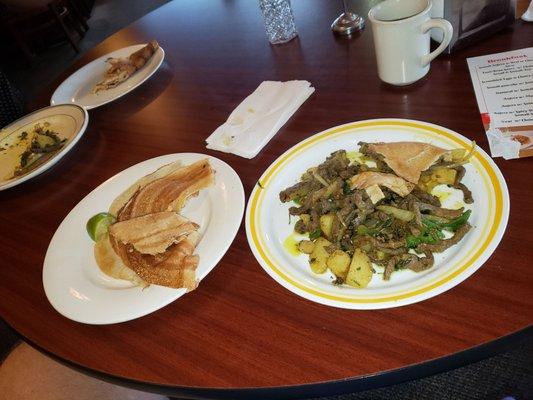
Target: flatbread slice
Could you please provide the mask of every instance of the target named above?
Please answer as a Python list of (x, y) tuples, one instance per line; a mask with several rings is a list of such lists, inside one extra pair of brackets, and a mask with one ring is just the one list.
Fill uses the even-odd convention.
[(94, 94), (99, 92), (99, 91), (111, 89), (130, 78), (135, 72), (144, 66), (157, 50), (159, 46), (156, 40), (152, 40), (148, 44), (132, 54), (127, 58), (109, 58), (106, 62), (110, 63), (102, 81), (98, 82), (93, 89)]
[(365, 189), (370, 188), (376, 185), (386, 187), (403, 197), (407, 196), (413, 189), (415, 185), (393, 174), (369, 171), (365, 171), (350, 178), (349, 184), (351, 189)]
[(117, 219), (121, 221), (149, 214), (165, 211), (174, 211), (179, 212), (189, 197), (196, 194), (202, 189), (212, 185), (214, 182), (214, 172), (209, 163), (208, 159), (204, 159), (190, 165), (175, 169), (170, 173), (159, 179), (156, 179), (148, 183), (138, 190), (117, 214)]
[(196, 273), (196, 269), (199, 263), (199, 257), (193, 254), (194, 250), (200, 239), (199, 232), (193, 232), (178, 243), (171, 246), (163, 253), (154, 256), (150, 255), (142, 254), (134, 249), (132, 245), (125, 245), (117, 241), (110, 235), (110, 240), (114, 250), (125, 264), (140, 278), (147, 283), (176, 288), (185, 288), (189, 291), (197, 288)]
[(105, 234), (95, 243), (94, 252), (95, 259), (101, 271), (108, 276), (117, 279), (127, 280), (139, 286), (147, 286), (147, 283), (142, 280), (134, 271), (124, 264), (122, 260), (114, 250), (110, 241), (109, 235)]
[(178, 214), (172, 211), (165, 211), (135, 218), (115, 223), (109, 227), (109, 232), (115, 239), (124, 244), (131, 244), (139, 253), (153, 255), (165, 252), (168, 247), (173, 244), (178, 242), (187, 235), (195, 231), (200, 227), (197, 224)]
[(396, 142), (392, 143), (382, 143), (368, 144), (368, 149), (383, 156), (385, 163), (399, 176), (416, 185), (419, 181), (421, 172), (426, 170), (436, 162), (442, 156), (450, 151), (426, 143), (414, 142)]
[(126, 203), (131, 199), (134, 194), (148, 184), (155, 180), (162, 178), (179, 169), (183, 167), (182, 163), (179, 161), (171, 163), (161, 167), (152, 173), (145, 176), (139, 179), (115, 199), (110, 206), (109, 211), (112, 215), (117, 216), (119, 211), (123, 208)]
[(200, 258), (192, 253), (201, 237), (197, 231), (198, 225), (177, 214), (190, 196), (196, 195), (198, 191), (214, 184), (214, 171), (206, 158), (187, 166), (183, 166), (178, 162), (167, 165), (140, 179), (114, 200), (110, 208), (110, 213), (116, 216), (118, 222), (110, 226), (107, 240), (95, 245), (95, 256), (101, 269), (110, 276), (146, 284), (156, 284), (176, 288), (184, 287), (192, 291), (197, 285), (195, 272)]

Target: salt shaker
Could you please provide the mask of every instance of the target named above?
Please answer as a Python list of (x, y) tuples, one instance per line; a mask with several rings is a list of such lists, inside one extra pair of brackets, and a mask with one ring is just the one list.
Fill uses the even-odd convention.
[(279, 44), (287, 42), (294, 38), (298, 35), (295, 25), (290, 0), (259, 0), (260, 8), (264, 19), (267, 37), (271, 44)]

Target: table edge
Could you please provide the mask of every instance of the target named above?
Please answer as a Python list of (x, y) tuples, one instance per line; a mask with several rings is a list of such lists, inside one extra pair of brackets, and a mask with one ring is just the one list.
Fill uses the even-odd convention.
[(296, 385), (234, 388), (210, 387), (180, 386), (169, 385), (146, 381), (141, 381), (111, 374), (93, 369), (56, 355), (33, 342), (12, 327), (22, 339), (36, 349), (58, 362), (86, 375), (114, 384), (138, 390), (169, 396), (182, 396), (186, 398), (211, 399), (260, 399), (309, 398), (339, 395), (380, 388), (418, 379), (445, 372), (498, 355), (529, 339), (533, 340), (533, 323), (524, 328), (504, 336), (449, 355), (391, 370), (383, 371), (378, 373), (343, 379)]

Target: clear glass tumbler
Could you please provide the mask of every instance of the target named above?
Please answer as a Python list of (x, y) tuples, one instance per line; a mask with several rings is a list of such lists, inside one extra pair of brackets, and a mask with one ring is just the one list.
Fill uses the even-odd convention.
[(261, 9), (265, 24), (266, 32), (269, 42), (273, 44), (278, 44), (287, 42), (294, 38), (298, 35), (295, 25), (290, 0), (259, 0), (260, 9)]

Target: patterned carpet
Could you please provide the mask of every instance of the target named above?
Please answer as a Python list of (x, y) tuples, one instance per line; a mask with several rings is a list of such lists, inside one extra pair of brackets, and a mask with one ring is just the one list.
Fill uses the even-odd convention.
[(346, 395), (323, 398), (319, 400), (404, 400), (408, 399), (425, 400), (497, 400), (528, 400), (533, 399), (533, 339), (531, 336), (512, 350), (484, 360), (444, 373), (434, 375), (426, 378), (388, 387)]

